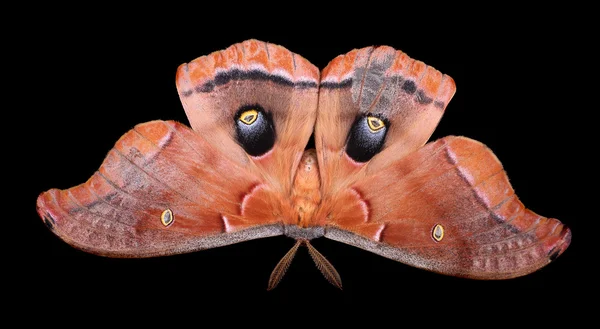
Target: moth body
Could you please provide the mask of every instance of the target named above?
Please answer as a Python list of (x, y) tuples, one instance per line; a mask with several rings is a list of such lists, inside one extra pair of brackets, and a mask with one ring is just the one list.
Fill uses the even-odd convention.
[(309, 149), (304, 152), (299, 164), (294, 181), (292, 192), (292, 198), (293, 208), (297, 213), (297, 225), (302, 228), (306, 228), (310, 226), (313, 221), (314, 216), (321, 202), (319, 170), (316, 153), (316, 149)]

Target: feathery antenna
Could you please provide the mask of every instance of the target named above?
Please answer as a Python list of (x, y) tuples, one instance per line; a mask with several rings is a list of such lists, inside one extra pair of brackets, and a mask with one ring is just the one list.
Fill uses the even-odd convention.
[(331, 263), (319, 252), (310, 244), (308, 240), (302, 239), (298, 239), (292, 248), (286, 253), (273, 270), (269, 279), (267, 290), (272, 290), (277, 286), (285, 274), (291, 263), (299, 247), (303, 244), (307, 246), (310, 255), (317, 267), (329, 282), (342, 290), (342, 285), (340, 276)]

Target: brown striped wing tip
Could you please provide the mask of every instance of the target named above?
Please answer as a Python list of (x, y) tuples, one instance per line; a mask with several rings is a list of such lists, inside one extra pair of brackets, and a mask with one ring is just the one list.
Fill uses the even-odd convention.
[(56, 214), (52, 211), (51, 204), (53, 197), (58, 191), (57, 189), (51, 189), (47, 191), (40, 194), (37, 199), (36, 206), (36, 210), (39, 216), (47, 227), (54, 232), (55, 228), (57, 224), (57, 218)]
[(554, 226), (551, 232), (545, 238), (545, 246), (549, 260), (553, 261), (557, 258), (564, 253), (571, 243), (572, 233), (569, 227), (558, 220), (553, 218), (548, 218), (549, 226)]

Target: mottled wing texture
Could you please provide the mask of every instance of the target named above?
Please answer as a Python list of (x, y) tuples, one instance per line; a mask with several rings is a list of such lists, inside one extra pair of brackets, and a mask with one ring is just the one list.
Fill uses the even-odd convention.
[(370, 167), (375, 168), (383, 166), (414, 151), (425, 144), (437, 125), (448, 103), (454, 94), (455, 86), (453, 79), (420, 61), (412, 59), (402, 52), (386, 46), (357, 49), (337, 57), (323, 70), (321, 79), (318, 117), (315, 128), (315, 140), (323, 185), (325, 194), (334, 193), (354, 178), (364, 165), (351, 160), (344, 152), (350, 127), (358, 116), (371, 114), (386, 118), (390, 125), (382, 152), (370, 160)]
[(570, 245), (571, 231), (557, 219), (543, 217), (525, 208), (516, 196), (498, 159), (485, 145), (467, 138), (450, 136), (428, 144), (422, 148), (355, 182), (344, 196), (337, 199), (330, 213), (331, 222), (326, 230), (326, 237), (356, 246), (404, 263), (443, 274), (478, 279), (504, 279), (525, 275), (542, 267), (560, 255)]
[[(85, 251), (105, 256), (120, 257), (146, 257), (181, 253), (220, 246), (256, 238), (282, 234), (281, 226), (273, 214), (277, 212), (272, 194), (264, 190), (255, 190), (261, 181), (260, 175), (230, 160), (210, 145), (199, 135), (184, 125), (174, 122), (154, 121), (138, 125), (121, 137), (105, 159), (99, 170), (85, 183), (66, 190), (52, 189), (41, 194), (37, 202), (38, 213), (53, 232), (70, 244)], [(172, 222), (166, 226), (160, 218), (167, 209), (172, 212)]]
[[(37, 202), (38, 213), (54, 233), (75, 247), (97, 254), (115, 257), (145, 257), (190, 252), (283, 233), (282, 218), (290, 217), (288, 198), (293, 174), (314, 126), (318, 94), (319, 71), (304, 59), (279, 46), (250, 40), (181, 65), (177, 72), (177, 87), (192, 129), (175, 122), (155, 121), (141, 124), (125, 134), (108, 154), (98, 171), (85, 183), (66, 190), (52, 189), (40, 195)], [(245, 106), (261, 108), (272, 120), (275, 131), (274, 146), (265, 154), (251, 157), (240, 144), (235, 132), (236, 114)]]
[[(557, 257), (569, 246), (571, 231), (558, 220), (540, 216), (525, 208), (516, 196), (498, 159), (487, 147), (476, 141), (462, 137), (448, 137), (425, 145), (436, 126), (455, 91), (455, 84), (450, 77), (389, 47), (370, 47), (352, 51), (333, 60), (322, 73), (318, 115), (315, 130), (315, 140), (321, 174), (323, 199), (314, 225), (325, 225), (325, 236), (413, 266), (444, 274), (479, 279), (502, 279), (520, 276), (535, 271)], [(365, 162), (354, 161), (346, 152), (350, 130), (357, 117), (369, 115), (387, 119), (388, 131), (381, 151)]]
[(249, 40), (229, 47), (225, 50), (200, 57), (189, 63), (181, 65), (177, 71), (176, 81), (181, 100), (192, 128), (205, 136), (209, 143), (220, 150), (224, 155), (237, 159), (247, 158), (246, 154), (235, 143), (233, 127), (234, 115), (243, 106), (256, 104), (262, 106), (268, 113), (272, 114), (277, 137), (275, 145), (271, 152), (261, 157), (255, 157), (252, 162), (261, 168), (267, 180), (275, 187), (286, 193), (290, 191), (294, 174), (306, 145), (314, 129), (318, 96), (319, 70), (305, 59), (280, 46), (256, 40)]

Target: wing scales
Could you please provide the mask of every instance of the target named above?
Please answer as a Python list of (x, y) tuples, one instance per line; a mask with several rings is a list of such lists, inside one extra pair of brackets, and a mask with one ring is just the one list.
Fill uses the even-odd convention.
[[(339, 217), (333, 211), (325, 236), (340, 241), (361, 247), (390, 258), (440, 273), (479, 279), (501, 279), (523, 275), (536, 270), (550, 262), (566, 249), (570, 242), (571, 231), (557, 220), (540, 216), (525, 208), (516, 196), (500, 163), (493, 153), (481, 143), (462, 137), (448, 137), (432, 143), (379, 171), (357, 181), (351, 188), (362, 191), (362, 198), (369, 204), (370, 222), (364, 223), (357, 219), (353, 221)], [(445, 236), (438, 242), (432, 235), (435, 225), (442, 225)], [(378, 232), (373, 229), (378, 222), (384, 227)]]

